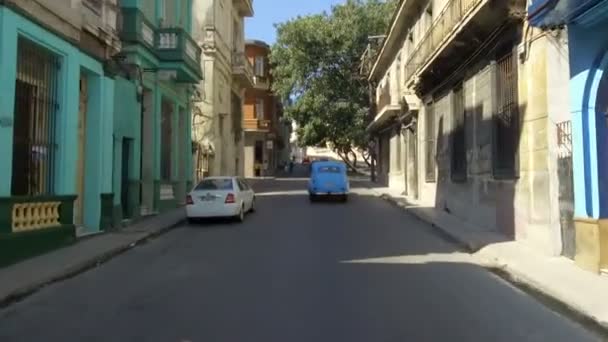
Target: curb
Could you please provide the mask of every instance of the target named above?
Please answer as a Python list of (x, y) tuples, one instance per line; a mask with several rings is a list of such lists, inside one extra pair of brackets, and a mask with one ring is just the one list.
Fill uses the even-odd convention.
[(525, 273), (510, 265), (499, 257), (494, 256), (491, 258), (478, 259), (479, 265), (489, 270), (528, 293), (532, 292), (532, 296), (539, 297), (541, 301), (550, 303), (552, 309), (569, 316), (586, 327), (591, 329), (603, 336), (604, 339), (608, 340), (608, 322), (604, 321), (583, 309), (580, 305), (557, 293), (549, 286), (536, 280)]
[[(531, 277), (511, 266), (508, 263), (497, 256), (486, 256), (482, 258), (477, 257), (477, 263), (488, 270), (520, 288), (524, 288), (527, 292), (532, 292), (534, 296), (539, 297), (546, 302), (551, 302), (551, 307), (574, 318), (578, 322), (591, 329), (608, 340), (608, 322), (601, 321), (598, 317), (588, 313), (578, 305), (569, 301), (553, 291), (550, 287), (537, 281)], [(473, 255), (480, 250), (481, 247), (472, 242), (462, 238), (428, 220), (422, 215), (406, 208), (398, 200), (387, 194), (381, 194), (368, 186), (368, 188), (376, 193), (378, 197), (401, 209), (421, 221), (432, 226), (435, 232), (448, 241), (454, 243), (469, 253)]]
[(185, 218), (182, 219), (167, 226), (153, 230), (138, 238), (129, 242), (100, 253), (69, 268), (57, 272), (56, 274), (30, 284), (5, 295), (0, 300), (0, 308), (4, 308), (16, 303), (39, 291), (45, 287), (61, 281), (66, 280), (103, 264), (135, 247), (145, 243), (150, 240), (166, 233), (185, 222)]
[(434, 232), (441, 236), (444, 239), (456, 245), (460, 248), (469, 253), (472, 254), (478, 251), (480, 247), (473, 243), (464, 239), (462, 239), (458, 236), (428, 220), (425, 216), (408, 209), (403, 206), (399, 201), (395, 199), (391, 196), (387, 194), (381, 194), (377, 196), (395, 206), (400, 208), (420, 221), (430, 225), (434, 228)]

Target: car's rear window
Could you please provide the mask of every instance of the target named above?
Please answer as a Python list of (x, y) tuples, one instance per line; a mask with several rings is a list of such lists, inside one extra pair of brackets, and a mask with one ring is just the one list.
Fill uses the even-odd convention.
[(196, 186), (195, 190), (233, 190), (233, 184), (231, 179), (207, 179), (202, 181)]
[(322, 166), (318, 168), (318, 172), (323, 173), (341, 173), (341, 168), (340, 168), (336, 166)]

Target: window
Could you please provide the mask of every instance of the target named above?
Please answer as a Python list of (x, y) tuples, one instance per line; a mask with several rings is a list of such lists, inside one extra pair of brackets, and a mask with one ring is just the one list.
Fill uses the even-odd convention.
[(172, 153), (173, 129), (172, 125), (173, 113), (173, 106), (171, 102), (164, 99), (163, 98), (161, 108), (161, 177), (162, 181), (170, 181), (172, 174), (172, 164), (171, 159)]
[(206, 179), (202, 181), (196, 186), (195, 190), (234, 190), (233, 183), (232, 179), (226, 178), (216, 179)]
[(426, 182), (435, 182), (436, 159), (435, 158), (435, 121), (434, 104), (430, 103), (426, 105), (425, 128), (425, 160)]
[(255, 59), (255, 75), (259, 77), (265, 77), (265, 58), (262, 56), (256, 56)]
[(256, 119), (261, 120), (265, 119), (264, 118), (264, 99), (260, 98), (256, 99), (255, 111), (254, 115)]
[(466, 115), (464, 101), (465, 101), (463, 88), (461, 83), (454, 91), (453, 100), (452, 140), (451, 171), (452, 181), (462, 181), (466, 180), (467, 173), (466, 138)]
[[(237, 93), (231, 91), (231, 113), (232, 131), (234, 139), (235, 145), (239, 143), (243, 137), (243, 103), (241, 99)], [(235, 165), (238, 165), (238, 161), (235, 161)], [(235, 169), (238, 170), (238, 167)]]
[(255, 140), (254, 155), (254, 159), (256, 163), (261, 163), (263, 160), (263, 156), (264, 142), (259, 140), (257, 140), (256, 142)]
[(248, 183), (243, 179), (238, 179), (238, 184), (241, 191), (246, 191), (250, 189), (250, 187)]
[(321, 166), (323, 167), (319, 167), (317, 171), (320, 173), (342, 173), (341, 168), (340, 168), (336, 166)]
[(517, 93), (518, 92), (516, 59), (511, 50), (506, 56), (498, 60), (497, 65), (497, 111), (494, 116), (493, 125), (494, 130), (493, 141), (493, 167), (495, 177), (502, 178), (513, 178), (517, 177), (518, 165), (519, 115)]
[(60, 65), (60, 59), (45, 49), (23, 38), (19, 38), (17, 49), (17, 71), (15, 83), (15, 93), (13, 135), (13, 150), (11, 191), (12, 195), (46, 195), (54, 193), (56, 164), (57, 140), (56, 133), (57, 125), (58, 91), (57, 82)]

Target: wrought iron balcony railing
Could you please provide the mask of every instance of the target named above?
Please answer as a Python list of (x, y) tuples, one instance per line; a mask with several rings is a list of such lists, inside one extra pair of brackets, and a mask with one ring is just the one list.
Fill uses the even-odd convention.
[(271, 127), (271, 122), (270, 120), (262, 119), (244, 119), (243, 122), (243, 128), (246, 130), (252, 130), (269, 131)]
[(424, 65), (428, 63), (433, 56), (444, 41), (463, 21), (477, 6), (481, 4), (484, 0), (450, 0), (441, 12), (430, 28), (420, 41), (414, 51), (410, 56), (406, 64), (405, 75), (405, 82), (408, 83), (412, 78)]
[(254, 82), (254, 75), (253, 66), (252, 66), (244, 52), (233, 51), (232, 56), (232, 66), (233, 74), (241, 80), (245, 84), (248, 86), (252, 85)]

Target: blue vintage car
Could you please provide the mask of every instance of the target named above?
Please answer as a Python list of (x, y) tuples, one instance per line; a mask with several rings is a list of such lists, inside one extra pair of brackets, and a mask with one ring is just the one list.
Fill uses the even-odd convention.
[(308, 185), (308, 189), (310, 200), (314, 201), (321, 196), (339, 196), (343, 201), (347, 201), (350, 186), (347, 174), (347, 167), (343, 162), (331, 161), (320, 161), (312, 164), (311, 169), (311, 173)]

